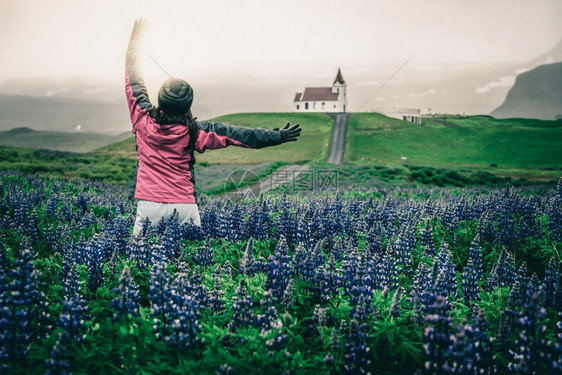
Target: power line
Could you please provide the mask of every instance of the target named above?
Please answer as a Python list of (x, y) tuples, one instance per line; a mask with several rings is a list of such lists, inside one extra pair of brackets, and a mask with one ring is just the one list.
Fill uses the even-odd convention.
[[(147, 51), (145, 51), (146, 55), (170, 78), (173, 78), (158, 62), (155, 58), (150, 55)], [(209, 119), (215, 118), (215, 117), (210, 115), (205, 109), (205, 108), (198, 103), (194, 97), (194, 103), (207, 115)]]
[(354, 112), (358, 112), (379, 92), (399, 71), (414, 57), (415, 53), (414, 53), (391, 75), (387, 78), (371, 96)]

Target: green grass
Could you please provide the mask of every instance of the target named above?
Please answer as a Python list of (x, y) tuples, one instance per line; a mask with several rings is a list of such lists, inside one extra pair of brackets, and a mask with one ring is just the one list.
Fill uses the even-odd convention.
[[(303, 130), (297, 142), (291, 142), (277, 146), (260, 149), (250, 149), (235, 147), (230, 147), (218, 150), (208, 150), (204, 153), (195, 155), (198, 163), (211, 164), (235, 164), (239, 165), (281, 161), (289, 163), (303, 163), (324, 160), (327, 156), (333, 121), (327, 114), (317, 113), (243, 113), (223, 116), (210, 120), (214, 122), (220, 122), (232, 125), (253, 128), (263, 128), (267, 129), (280, 128), (287, 122), (293, 123), (300, 123)], [(104, 147), (95, 151), (96, 154), (108, 154), (137, 159), (136, 155), (134, 139), (129, 139)]]
[(465, 118), (448, 118), (444, 120), (459, 126), (449, 127), (427, 121), (425, 127), (373, 113), (359, 113), (350, 115), (347, 138), (345, 161), (355, 163), (395, 166), (404, 165), (400, 157), (408, 157), (407, 163), (411, 165), (482, 170), (501, 176), (523, 177), (541, 179), (554, 179), (562, 173), (562, 121), (554, 121), (519, 119), (496, 120), (488, 116), (477, 116)]
[(102, 155), (84, 154), (27, 148), (20, 148), (0, 146), (0, 170), (18, 170), (25, 173), (37, 174), (41, 176), (61, 176), (71, 178), (79, 178), (104, 181), (115, 183), (128, 183), (132, 182), (136, 166), (136, 164), (133, 160), (119, 156), (106, 154)]

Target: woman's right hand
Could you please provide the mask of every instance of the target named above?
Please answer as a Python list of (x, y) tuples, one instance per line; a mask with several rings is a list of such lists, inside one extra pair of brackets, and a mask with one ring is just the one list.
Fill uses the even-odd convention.
[(143, 18), (140, 18), (136, 20), (135, 21), (131, 35), (130, 39), (132, 40), (136, 40), (143, 41), (146, 39), (146, 34), (148, 27), (149, 26), (148, 21)]

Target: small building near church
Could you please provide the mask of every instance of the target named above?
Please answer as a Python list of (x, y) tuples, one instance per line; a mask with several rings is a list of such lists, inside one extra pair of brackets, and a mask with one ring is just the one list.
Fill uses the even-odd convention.
[(375, 108), (371, 111), (374, 112), (379, 113), (389, 117), (412, 122), (416, 124), (421, 124), (421, 110), (414, 108), (403, 108), (394, 107), (390, 108)]
[(293, 104), (293, 111), (298, 112), (346, 112), (347, 108), (346, 83), (342, 76), (341, 69), (338, 69), (337, 75), (331, 87), (306, 87), (303, 93), (296, 93)]

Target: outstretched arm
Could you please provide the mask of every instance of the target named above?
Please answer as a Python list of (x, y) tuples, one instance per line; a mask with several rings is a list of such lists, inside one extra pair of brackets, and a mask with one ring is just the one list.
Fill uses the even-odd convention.
[(199, 130), (197, 139), (195, 145), (195, 150), (202, 153), (207, 149), (217, 149), (226, 147), (232, 145), (249, 148), (261, 148), (276, 145), (290, 141), (295, 141), (300, 134), (301, 129), (298, 124), (289, 128), (289, 123), (279, 131), (279, 129), (269, 130), (261, 128), (251, 128), (232, 126), (220, 123), (198, 122)]
[(128, 46), (125, 63), (126, 67), (126, 92), (133, 129), (141, 115), (146, 114), (146, 111), (152, 107), (148, 95), (143, 77), (142, 54), (145, 41), (145, 37), (148, 26), (148, 22), (142, 18), (135, 21)]

